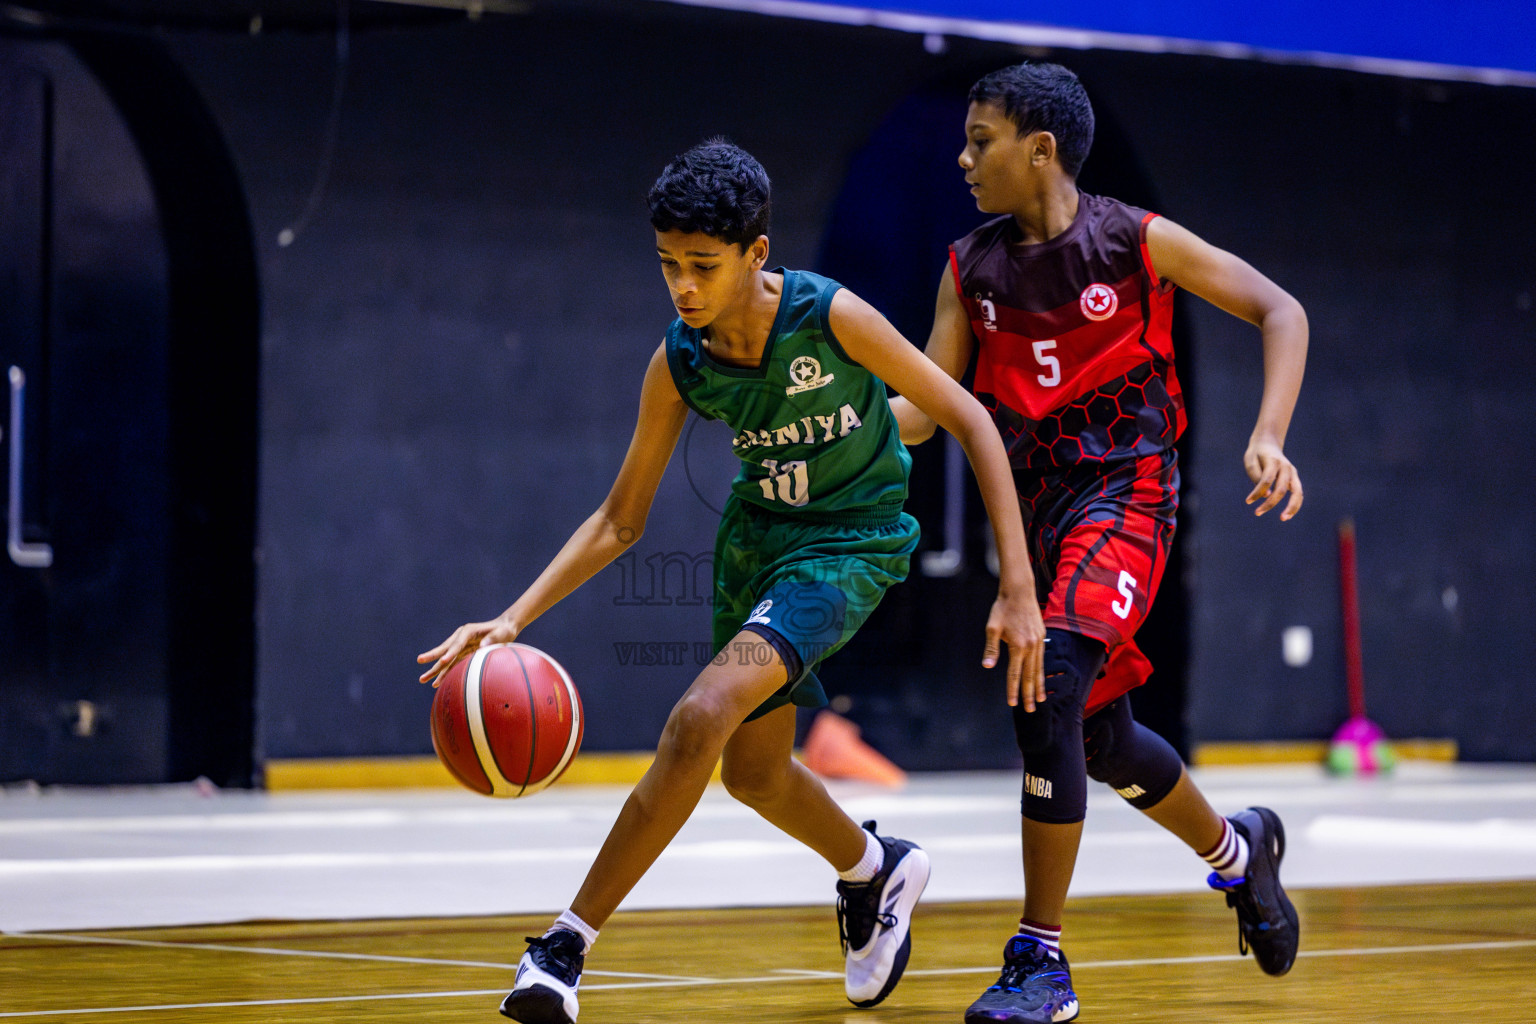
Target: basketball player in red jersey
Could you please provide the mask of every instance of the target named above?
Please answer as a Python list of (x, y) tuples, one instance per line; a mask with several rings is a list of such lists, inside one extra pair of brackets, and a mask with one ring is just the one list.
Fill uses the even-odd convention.
[[(1001, 977), (966, 1011), (967, 1024), (1068, 1021), (1079, 1008), (1061, 945), (1061, 923), (1085, 817), (1087, 776), (1103, 782), (1187, 844), (1214, 868), (1209, 881), (1238, 912), (1240, 944), (1269, 975), (1285, 974), (1296, 956), (1300, 923), (1278, 880), (1285, 836), (1278, 816), (1264, 807), (1220, 817), (1193, 784), (1173, 747), (1131, 717), (1128, 691), (1146, 680), (1152, 667), (1132, 641), (1159, 584), (1175, 525), (1179, 480), (1174, 444), (1186, 420), (1170, 332), (1174, 288), (1181, 287), (1261, 328), (1265, 387), (1243, 464), (1254, 485), (1246, 502), (1289, 521), (1303, 504), (1302, 482), (1282, 448), (1303, 375), (1308, 336), (1305, 312), (1296, 300), (1245, 262), (1155, 214), (1079, 191), (1075, 180), (1092, 142), (1094, 113), (1075, 74), (1055, 64), (1025, 63), (986, 75), (972, 88), (960, 165), (981, 211), (999, 215), (954, 244), (940, 286), (927, 355), (958, 380), (976, 349), (975, 392), (992, 415), (1010, 453), (1047, 627), (1044, 700), (1008, 695), (1024, 766), (1022, 824), (1025, 900), (1018, 933), (1006, 942)], [(931, 437), (934, 422), (900, 398), (892, 400), (907, 444)]]

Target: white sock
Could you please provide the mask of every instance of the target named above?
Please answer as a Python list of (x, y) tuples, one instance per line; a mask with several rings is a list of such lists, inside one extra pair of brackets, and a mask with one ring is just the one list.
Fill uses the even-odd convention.
[(876, 836), (868, 830), (862, 830), (866, 838), (866, 849), (860, 861), (848, 870), (839, 872), (839, 878), (844, 881), (853, 882), (867, 882), (873, 879), (883, 865), (885, 854), (885, 849)]
[(567, 909), (558, 916), (554, 923), (546, 933), (546, 936), (557, 930), (566, 930), (574, 932), (582, 937), (584, 941), (583, 956), (589, 952), (599, 933), (598, 929), (594, 929), (571, 911)]
[(1201, 856), (1223, 880), (1228, 881), (1244, 876), (1249, 860), (1249, 847), (1244, 837), (1233, 828), (1228, 820), (1223, 818), (1224, 833), (1222, 838), (1214, 848)]

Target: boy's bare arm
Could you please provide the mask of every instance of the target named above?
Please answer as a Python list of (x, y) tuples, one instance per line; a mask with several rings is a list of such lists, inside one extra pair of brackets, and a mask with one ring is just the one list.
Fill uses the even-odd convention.
[(872, 307), (845, 289), (835, 295), (829, 313), (832, 330), (847, 353), (905, 397), (913, 406), (955, 436), (965, 450), (974, 472), (996, 537), (1000, 567), (999, 594), (988, 623), (983, 665), (996, 665), (1002, 641), (1009, 646), (1006, 695), (1010, 706), (1022, 701), (1028, 711), (1044, 698), (1043, 665), (1044, 625), (1036, 597), (1022, 521), (1007, 455), (995, 426), (980, 403), (934, 363), (913, 347)]
[(432, 665), (419, 677), (422, 682), (433, 681), (462, 657), (484, 644), (511, 642), (531, 622), (601, 570), (633, 544), (642, 533), (658, 486), (686, 419), (687, 409), (671, 380), (663, 345), (653, 355), (644, 381), (636, 427), (627, 454), (605, 502), (573, 534), (542, 573), (513, 604), (493, 620), (463, 624), (436, 647), (417, 656), (418, 663)]
[[(959, 300), (951, 268), (947, 265), (939, 285), (933, 326), (924, 354), (956, 382), (962, 377), (969, 362), (974, 343), (969, 320)], [(896, 396), (890, 402), (897, 419), (902, 441), (910, 445), (929, 440), (937, 426), (936, 421), (904, 397)]]
[(1259, 414), (1244, 457), (1244, 467), (1254, 484), (1246, 503), (1261, 502), (1255, 514), (1262, 515), (1286, 500), (1280, 519), (1289, 520), (1300, 510), (1304, 496), (1298, 472), (1282, 451), (1303, 378), (1308, 342), (1308, 325), (1305, 312), (1299, 302), (1263, 274), (1233, 254), (1211, 245), (1186, 229), (1164, 218), (1153, 219), (1147, 226), (1148, 253), (1157, 275), (1262, 329), (1264, 359), (1264, 384)]

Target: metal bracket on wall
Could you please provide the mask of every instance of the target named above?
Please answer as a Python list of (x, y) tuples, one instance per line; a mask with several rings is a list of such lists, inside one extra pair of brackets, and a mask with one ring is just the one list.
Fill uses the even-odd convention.
[(944, 477), (944, 497), (943, 530), (945, 547), (941, 550), (924, 552), (920, 557), (921, 570), (925, 576), (946, 578), (958, 575), (964, 567), (964, 510), (965, 498), (964, 475), (966, 460), (963, 449), (953, 436), (946, 434)]
[(25, 374), (18, 366), (10, 366), (9, 371), (10, 393), (9, 503), (7, 519), (7, 550), (12, 561), (22, 568), (48, 568), (53, 562), (53, 551), (51, 545), (39, 543), (26, 543), (22, 541), (23, 487), (23, 417), (25, 382)]

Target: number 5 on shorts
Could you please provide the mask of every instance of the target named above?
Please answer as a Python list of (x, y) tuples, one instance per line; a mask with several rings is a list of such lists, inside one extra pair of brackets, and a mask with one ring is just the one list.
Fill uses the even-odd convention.
[(1121, 570), (1118, 581), (1118, 590), (1124, 600), (1112, 602), (1111, 608), (1122, 619), (1127, 618), (1131, 610), (1133, 601), (1133, 592), (1137, 585), (1137, 581), (1129, 572)]

